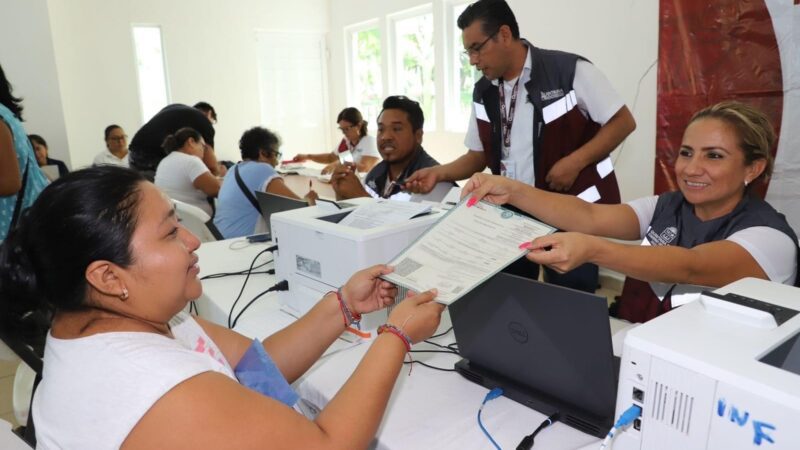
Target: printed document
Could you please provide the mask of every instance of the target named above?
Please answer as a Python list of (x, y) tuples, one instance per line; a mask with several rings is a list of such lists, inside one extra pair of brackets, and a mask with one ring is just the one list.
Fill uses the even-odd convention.
[(464, 199), (416, 241), (388, 263), (396, 268), (395, 271), (381, 278), (420, 293), (434, 287), (439, 291), (435, 302), (450, 304), (528, 252), (518, 248), (521, 243), (555, 232), (555, 228), (497, 205), (482, 201), (468, 208)]
[(358, 207), (339, 222), (339, 225), (362, 229), (368, 229), (380, 226), (405, 222), (416, 216), (427, 213), (431, 211), (431, 206), (424, 204), (381, 199), (371, 203), (364, 204)]

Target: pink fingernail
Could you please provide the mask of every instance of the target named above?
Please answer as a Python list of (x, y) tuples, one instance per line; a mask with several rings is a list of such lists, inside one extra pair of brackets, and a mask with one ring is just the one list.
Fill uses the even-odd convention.
[(477, 202), (478, 201), (476, 197), (472, 197), (467, 201), (466, 205), (467, 207), (471, 207), (475, 205)]
[(529, 250), (532, 244), (531, 242), (525, 242), (521, 244), (520, 244), (518, 248), (521, 250)]

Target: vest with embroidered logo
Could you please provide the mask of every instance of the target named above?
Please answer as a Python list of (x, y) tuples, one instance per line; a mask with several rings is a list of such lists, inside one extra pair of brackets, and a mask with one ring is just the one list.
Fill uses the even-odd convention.
[[(525, 85), (527, 96), (525, 100), (534, 106), (534, 123), (532, 123), (535, 185), (539, 189), (550, 190), (545, 180), (548, 173), (556, 162), (582, 146), (596, 135), (601, 125), (584, 116), (578, 108), (573, 85), (577, 61), (586, 59), (577, 55), (559, 51), (539, 49), (522, 39), (529, 48), (532, 60), (531, 79)], [(477, 119), (479, 137), (483, 146), (486, 164), (494, 174), (500, 174), (502, 143), (499, 90), (489, 79), (482, 77), (475, 85), (473, 92), (473, 101), (484, 105), (489, 122)], [(616, 177), (613, 171), (604, 177), (599, 174), (595, 161), (582, 170), (567, 193), (577, 195), (595, 186), (600, 196), (598, 203), (620, 203), (620, 195)]]
[[(715, 219), (703, 222), (694, 214), (693, 205), (686, 201), (681, 192), (669, 192), (659, 196), (651, 223), (645, 237), (651, 245), (674, 245), (690, 249), (701, 244), (725, 239), (735, 233), (748, 228), (762, 226), (773, 228), (789, 236), (797, 248), (797, 237), (783, 215), (766, 202), (756, 197), (746, 195), (733, 211), (726, 215)], [(651, 284), (628, 276), (619, 300), (617, 313), (619, 318), (634, 322), (645, 322), (672, 309), (671, 301), (669, 293), (661, 302), (655, 293)], [(800, 257), (800, 250), (796, 250), (796, 254)], [(800, 281), (796, 278), (795, 285)]]

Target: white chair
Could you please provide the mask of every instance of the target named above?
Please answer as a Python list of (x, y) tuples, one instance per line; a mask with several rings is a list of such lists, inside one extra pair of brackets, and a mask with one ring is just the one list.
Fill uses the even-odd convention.
[(12, 398), (13, 412), (18, 423), (23, 424), (28, 423), (28, 417), (30, 413), (30, 408), (36, 376), (36, 372), (23, 362), (21, 362), (16, 371), (13, 384), (13, 393)]
[(216, 241), (217, 238), (207, 224), (211, 219), (209, 215), (201, 209), (195, 206), (173, 199), (176, 208), (176, 212), (179, 222), (199, 238), (201, 242), (207, 242)]
[(0, 419), (0, 448), (7, 450), (30, 450), (30, 448), (23, 439), (22, 439), (13, 432), (11, 423), (4, 420)]

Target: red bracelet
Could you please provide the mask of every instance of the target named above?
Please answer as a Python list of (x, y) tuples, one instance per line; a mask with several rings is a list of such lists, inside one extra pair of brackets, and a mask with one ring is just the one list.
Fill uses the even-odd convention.
[(339, 304), (340, 310), (342, 313), (345, 327), (348, 327), (354, 324), (358, 328), (360, 329), (360, 322), (362, 318), (361, 314), (352, 312), (347, 306), (342, 297), (341, 288), (335, 292)]
[(410, 337), (401, 330), (395, 326), (390, 324), (385, 324), (378, 327), (377, 331), (378, 335), (387, 332), (393, 334), (401, 339), (407, 351), (410, 352), (412, 343)]

